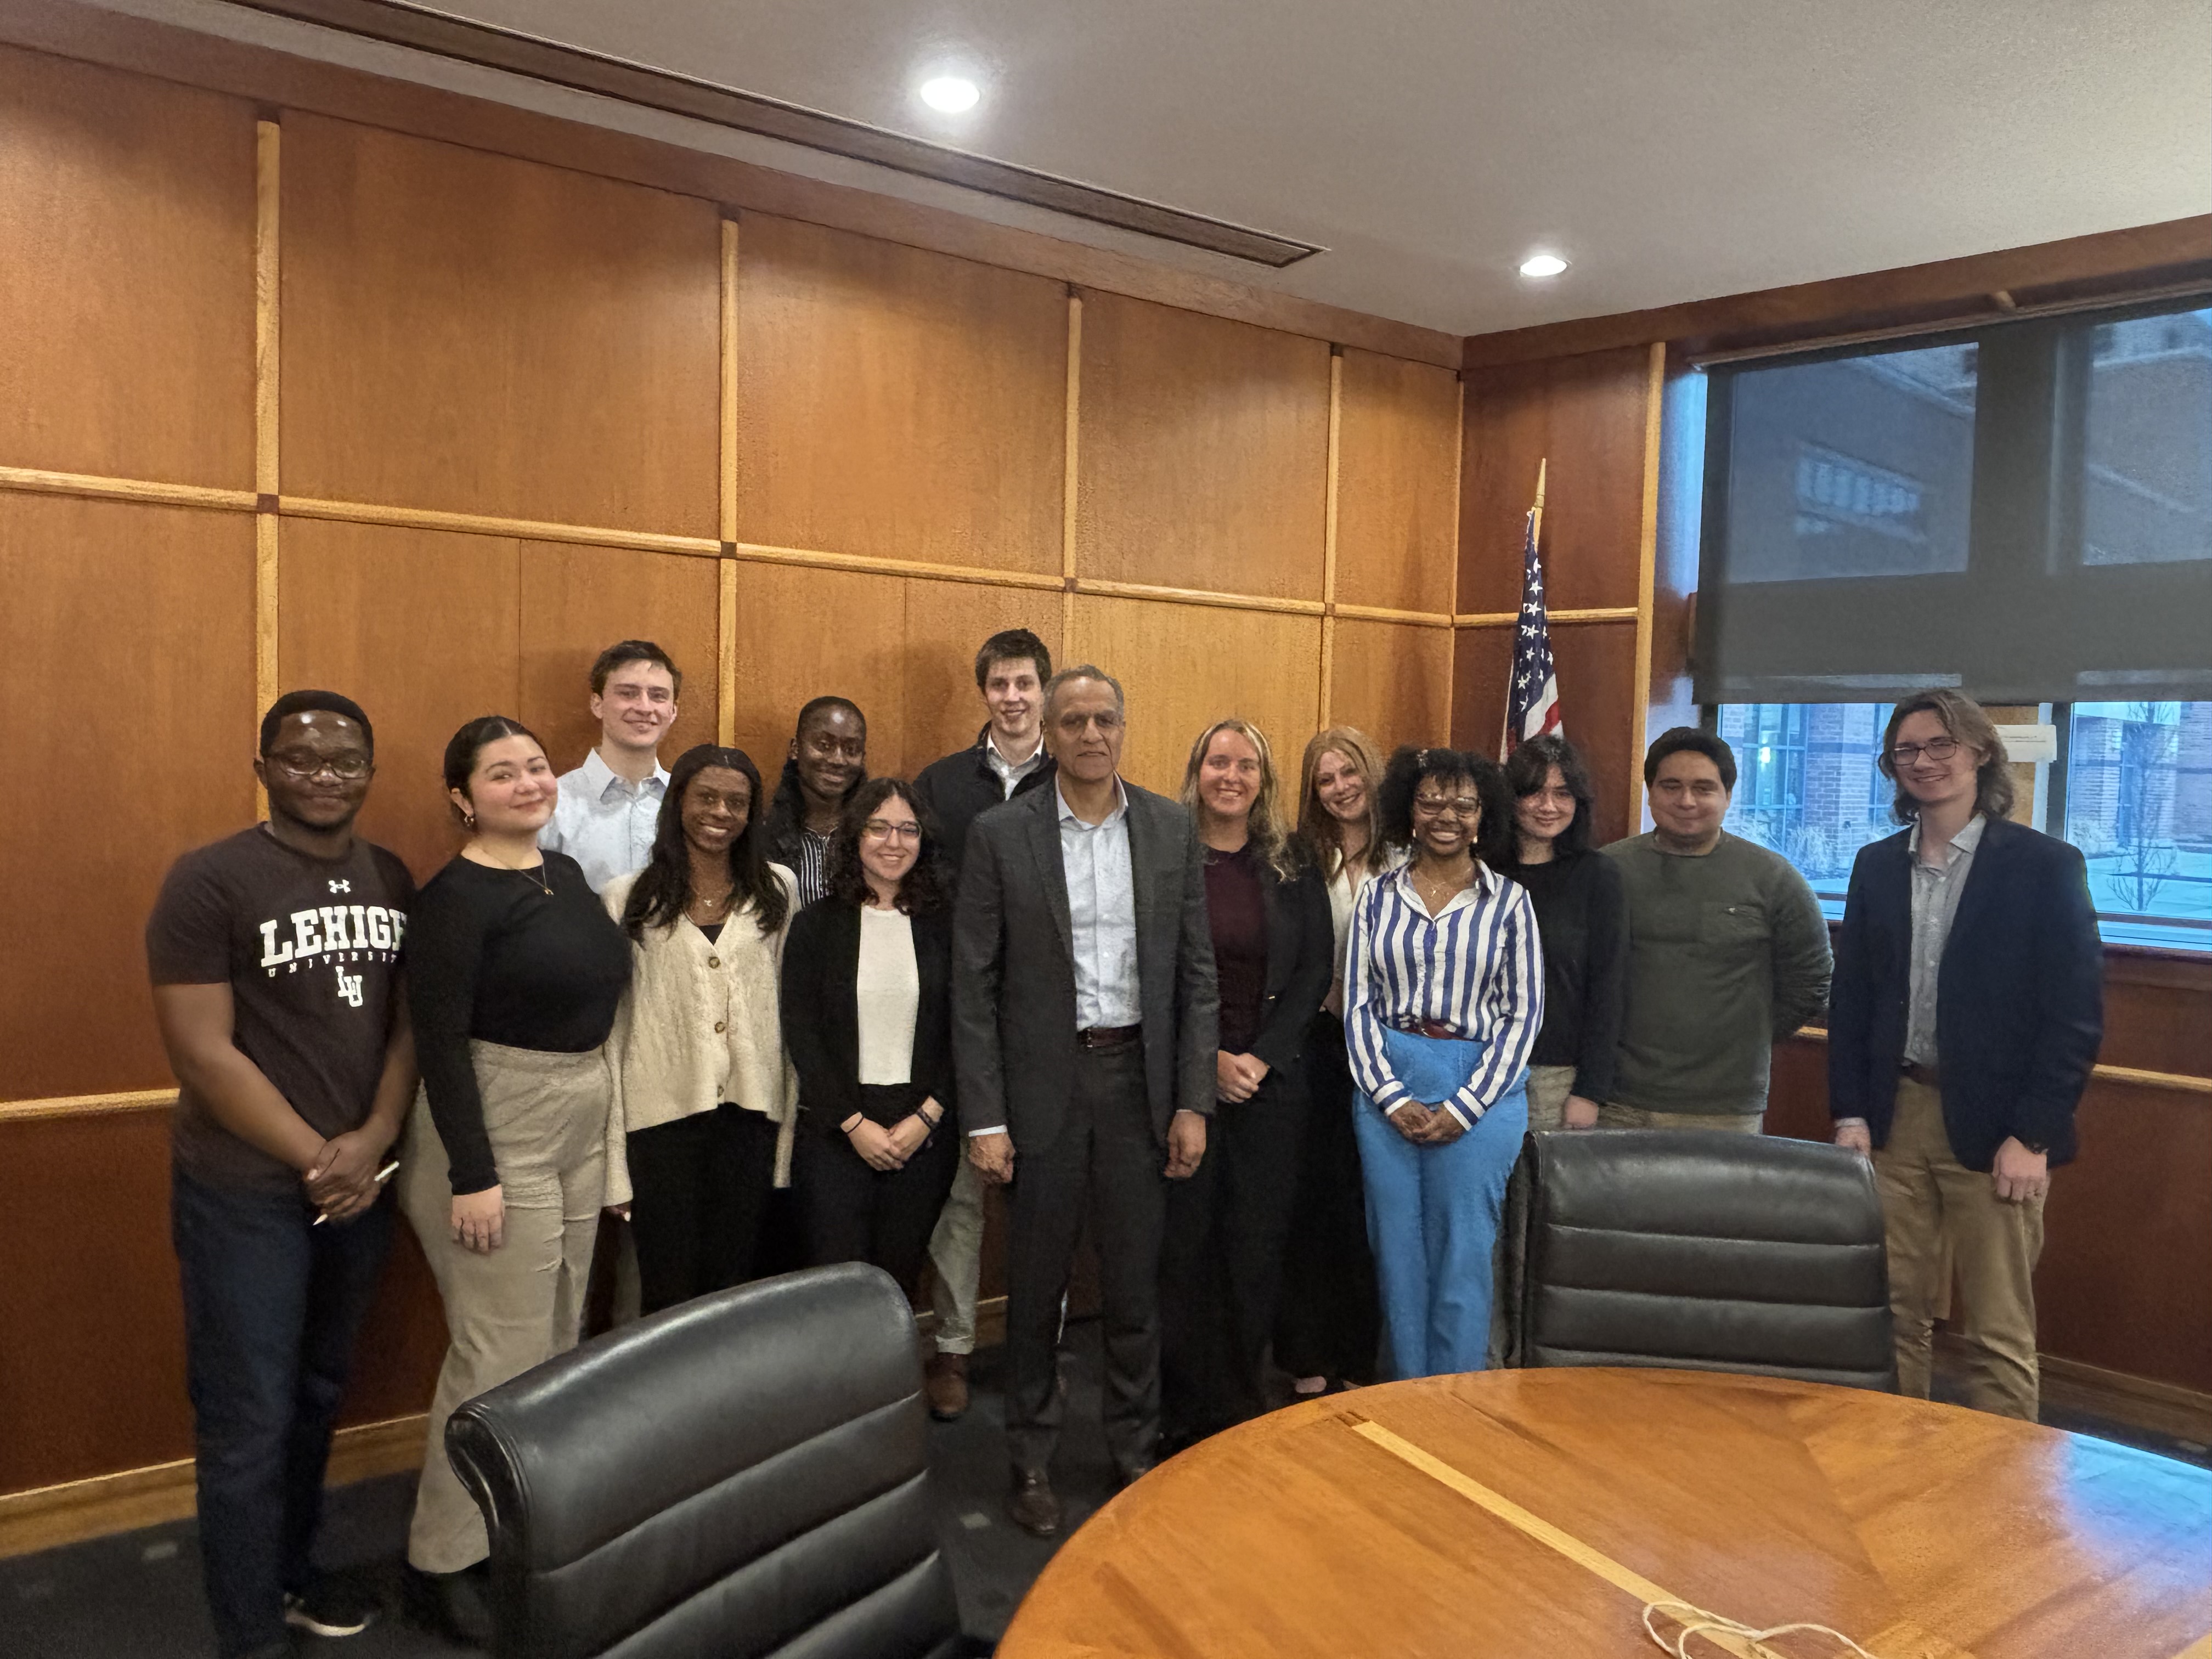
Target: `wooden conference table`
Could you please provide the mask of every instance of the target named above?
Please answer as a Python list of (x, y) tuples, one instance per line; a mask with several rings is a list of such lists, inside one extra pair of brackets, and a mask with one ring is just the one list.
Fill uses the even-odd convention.
[[(2097, 1440), (1947, 1407), (1855, 1390), (1709, 1373), (1562, 1368), (1490, 1372), (1386, 1385), (1288, 1407), (1200, 1444), (1117, 1497), (1061, 1547), (1020, 1607), (998, 1652), (1000, 1659), (1143, 1655), (1146, 1659), (1607, 1659), (1656, 1653), (1640, 1624), (1645, 1601), (1679, 1599), (1759, 1628), (1802, 1620), (1831, 1626), (1886, 1659), (2212, 1659), (2212, 1472)], [(1777, 1656), (1831, 1656), (1833, 1642), (1801, 1636), (1777, 1639)]]

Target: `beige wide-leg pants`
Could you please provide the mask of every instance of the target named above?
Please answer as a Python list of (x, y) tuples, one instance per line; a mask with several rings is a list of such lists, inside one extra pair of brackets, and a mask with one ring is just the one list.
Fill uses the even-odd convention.
[(458, 1406), (573, 1346), (578, 1339), (604, 1193), (611, 1079), (603, 1048), (573, 1054), (521, 1049), (477, 1041), (471, 1048), (505, 1207), (503, 1242), (489, 1255), (469, 1250), (452, 1238), (449, 1163), (422, 1092), (417, 1091), (399, 1182), (399, 1204), (418, 1236), (443, 1299), (450, 1340), (429, 1413), (428, 1443), (407, 1550), (410, 1564), (427, 1572), (453, 1572), (486, 1558), (489, 1549), (483, 1519), (452, 1468), (443, 1447), (446, 1422)]

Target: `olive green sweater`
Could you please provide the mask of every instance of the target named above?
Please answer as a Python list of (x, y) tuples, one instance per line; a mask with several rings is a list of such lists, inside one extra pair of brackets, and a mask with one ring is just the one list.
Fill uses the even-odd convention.
[(1768, 1091), (1771, 1045), (1824, 1010), (1832, 962), (1826, 923), (1804, 878), (1782, 856), (1725, 832), (1711, 853), (1693, 857), (1663, 852), (1649, 834), (1620, 841), (1603, 849), (1620, 867), (1628, 904), (1629, 959), (1626, 1004), (1613, 1100), (1657, 1112), (1749, 1115), (1764, 1112)]

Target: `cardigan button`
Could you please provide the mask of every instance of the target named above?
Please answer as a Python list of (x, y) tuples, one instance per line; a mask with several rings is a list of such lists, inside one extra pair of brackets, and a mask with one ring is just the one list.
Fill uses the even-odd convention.
[(721, 965), (718, 956), (709, 956), (707, 965), (711, 969), (717, 969)]
[(714, 1028), (715, 1032), (719, 1034), (723, 1033), (726, 1029), (726, 1022), (717, 1020)]

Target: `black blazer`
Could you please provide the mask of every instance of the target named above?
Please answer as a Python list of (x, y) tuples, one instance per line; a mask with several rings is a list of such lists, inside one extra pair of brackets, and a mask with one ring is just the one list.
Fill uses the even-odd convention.
[(1333, 921), (1326, 889), (1315, 870), (1305, 868), (1286, 882), (1263, 860), (1256, 860), (1264, 900), (1267, 942), (1266, 988), (1260, 1029), (1249, 1050), (1275, 1072), (1294, 1076), (1311, 1021), (1325, 999), (1334, 975)]
[(922, 769), (914, 781), (915, 796), (934, 820), (935, 833), (957, 883), (973, 819), (984, 811), (1049, 783), (1055, 775), (1055, 763), (1048, 752), (1042, 755), (1036, 768), (1017, 783), (1012, 796), (1008, 796), (983, 750), (989, 738), (988, 723), (974, 745), (939, 759)]
[[(2007, 820), (1990, 818), (1972, 860), (1938, 972), (1937, 1033), (1943, 1115), (1954, 1153), (1965, 1167), (1986, 1172), (2007, 1136), (2045, 1146), (2054, 1167), (2075, 1153), (2075, 1110), (2096, 1059), (2102, 1036), (2102, 954), (2081, 853), (2071, 846)], [(1911, 874), (1909, 830), (1862, 848), (1856, 860), (1837, 944), (1829, 1011), (1829, 1090), (1832, 1116), (1866, 1118), (1875, 1146), (1887, 1144), (1909, 1020)]]
[[(1020, 1151), (1049, 1145), (1065, 1118), (1072, 1092), (1078, 1045), (1072, 926), (1060, 841), (1058, 787), (1040, 787), (987, 811), (973, 822), (963, 866), (955, 918), (954, 1042), (963, 1127), (969, 1133), (1004, 1125)], [(1173, 801), (1125, 782), (1136, 915), (1143, 1055), (1155, 1134), (1164, 1146), (1170, 1121), (1178, 1109), (1211, 1115), (1217, 1096), (1218, 992), (1206, 909), (1202, 850), (1189, 814)]]
[[(793, 919), (783, 950), (780, 1012), (786, 1048), (799, 1077), (800, 1109), (812, 1116), (814, 1127), (832, 1133), (863, 1107), (858, 1076), (857, 970), (860, 930), (860, 908), (831, 895), (806, 906)], [(911, 918), (919, 992), (910, 1077), (925, 1096), (933, 1096), (951, 1115), (956, 1108), (951, 1044), (951, 918), (941, 910)]]

